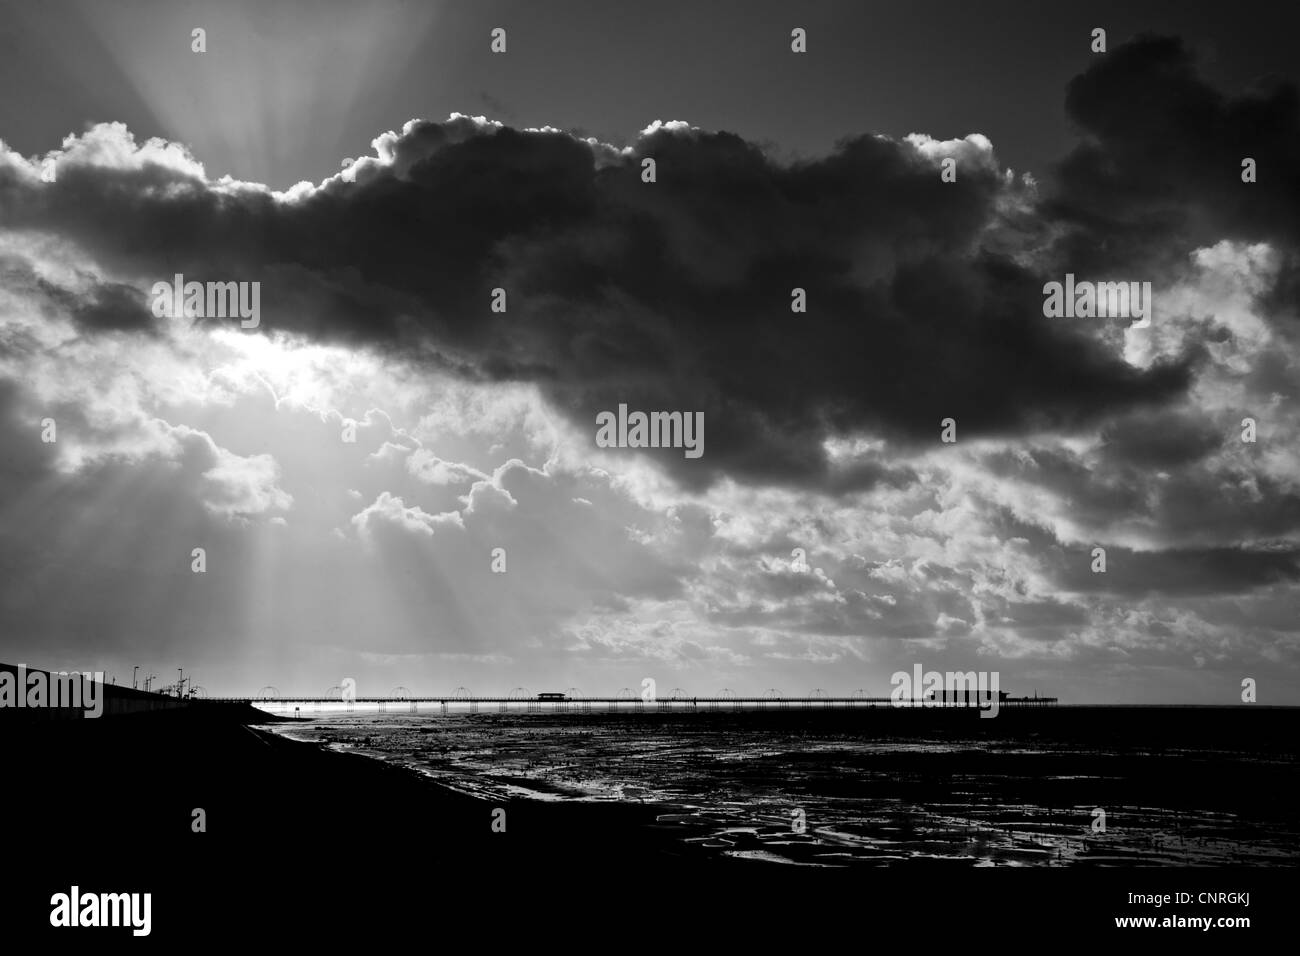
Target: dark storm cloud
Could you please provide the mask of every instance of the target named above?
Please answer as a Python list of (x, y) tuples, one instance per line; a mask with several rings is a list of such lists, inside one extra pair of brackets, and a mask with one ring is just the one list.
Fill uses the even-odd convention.
[[(956, 417), (963, 437), (1085, 425), (1115, 411), (1171, 400), (1186, 390), (1193, 358), (1138, 371), (1076, 327), (1043, 319), (1041, 276), (1014, 262), (1005, 248), (1032, 197), (968, 143), (956, 183), (941, 183), (937, 163), (911, 145), (868, 135), (851, 138), (823, 158), (782, 164), (735, 135), (664, 127), (642, 137), (628, 155), (557, 131), (518, 131), (456, 118), (444, 123), (417, 123), (384, 144), (392, 163), (361, 162), (352, 183), (337, 180), (308, 197), (282, 203), (254, 190), (216, 190), (181, 168), (108, 169), (84, 164), (60, 170), (57, 185), (39, 188), (0, 173), (0, 211), (14, 224), (70, 235), (116, 267), (145, 279), (262, 280), (263, 327), (397, 349), (479, 379), (533, 381), (580, 427), (594, 434), (596, 413), (617, 408), (705, 412), (706, 455), (689, 461), (677, 450), (656, 453), (682, 482), (698, 487), (725, 473), (753, 482), (809, 486), (837, 492), (910, 481), (910, 473), (868, 465), (831, 467), (822, 448), (827, 437), (875, 433), (901, 445), (935, 442), (941, 418)], [(490, 312), (490, 290), (507, 289), (509, 312)], [(790, 312), (793, 287), (807, 290), (808, 314)], [(641, 182), (641, 158), (657, 160), (658, 182)]]
[(1277, 583), (1291, 584), (1300, 579), (1300, 550), (1292, 548), (1266, 550), (1226, 547), (1169, 550), (1158, 552), (1138, 552), (1112, 547), (1107, 549), (1107, 573), (1092, 573), (1089, 549), (1060, 554), (1054, 579), (1064, 591), (1097, 592), (1134, 596), (1158, 592), (1168, 595), (1201, 595), (1238, 593)]
[[(1193, 57), (1178, 38), (1144, 36), (1096, 59), (1096, 64), (1069, 84), (1065, 108), (1084, 139), (1059, 166), (1059, 191), (1050, 207), (1061, 220), (1077, 228), (1061, 249), (1063, 260), (1076, 268), (1132, 268), (1140, 263), (1160, 270), (1181, 262), (1192, 248), (1222, 239), (1269, 240), (1293, 250), (1300, 235), (1300, 95), (1292, 83), (1268, 78), (1240, 96), (1226, 97), (1199, 78)], [(1254, 184), (1242, 183), (1242, 159), (1256, 159), (1258, 178)]]
[(21, 289), (30, 295), (48, 315), (68, 315), (82, 332), (127, 332), (153, 334), (157, 332), (156, 321), (144, 296), (134, 286), (111, 282), (96, 282), (89, 276), (83, 277), (85, 288), (80, 290), (68, 289), (38, 275), (27, 262), (12, 256), (0, 256), (0, 283), (11, 292)]
[(1103, 453), (1107, 459), (1117, 464), (1128, 464), (1159, 469), (1194, 463), (1221, 448), (1228, 433), (1204, 417), (1185, 412), (1164, 411), (1146, 416), (1130, 416), (1108, 424), (1102, 431)]
[(1138, 529), (1156, 545), (1208, 545), (1228, 542), (1267, 545), (1300, 529), (1300, 498), (1290, 484), (1253, 469), (1249, 460), (1225, 459), (1212, 461), (1198, 457), (1225, 444), (1212, 429), (1168, 416), (1154, 419), (1149, 426), (1130, 421), (1104, 435), (1101, 463), (1092, 463), (1069, 450), (1040, 448), (990, 453), (981, 462), (995, 478), (1048, 490), (1056, 501), (1068, 502), (1070, 521), (1097, 534), (1101, 545), (1118, 529)]
[(72, 303), (68, 311), (78, 326), (87, 331), (115, 331), (152, 333), (156, 330), (154, 317), (140, 291), (132, 286), (112, 283), (96, 287), (91, 294)]
[(1049, 531), (1004, 512), (993, 519), (1001, 538), (1022, 538), (1040, 559), (1043, 571), (1059, 591), (1135, 598), (1153, 595), (1176, 598), (1218, 595), (1243, 595), (1274, 584), (1293, 585), (1300, 577), (1300, 550), (1292, 544), (1225, 545), (1189, 546), (1146, 551), (1106, 544), (1106, 572), (1093, 572), (1093, 544), (1063, 544)]

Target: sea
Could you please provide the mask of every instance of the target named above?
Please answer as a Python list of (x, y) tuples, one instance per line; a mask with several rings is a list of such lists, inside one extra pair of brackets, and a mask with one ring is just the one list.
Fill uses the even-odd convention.
[(571, 713), (330, 714), (267, 727), (288, 737), (409, 767), (438, 786), (486, 800), (637, 804), (692, 851), (790, 865), (837, 867), (922, 862), (938, 865), (1022, 867), (1292, 865), (1300, 861), (1300, 817), (1294, 799), (1300, 774), (1296, 743), (1300, 712), (1290, 708), (1057, 708), (980, 719), (973, 713), (868, 712), (864, 713)]

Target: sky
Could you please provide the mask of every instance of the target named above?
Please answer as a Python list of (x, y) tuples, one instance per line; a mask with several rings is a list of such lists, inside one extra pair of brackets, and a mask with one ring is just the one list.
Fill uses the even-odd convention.
[[(352, 676), (360, 694), (638, 689), (648, 676), (663, 690), (888, 695), (895, 670), (996, 670), (1003, 689), (1082, 703), (1235, 703), (1252, 677), (1261, 703), (1300, 704), (1300, 323), (1300, 109), (1290, 31), (1268, 4), (701, 4), (0, 2), (0, 527), (0, 660), (48, 668), (191, 675), (209, 694), (321, 693)], [(703, 415), (703, 453), (598, 445), (598, 417), (619, 408)], [(1083, 280), (1151, 283), (1151, 321), (1044, 314), (1045, 283)], [(259, 322), (157, 306), (157, 282), (257, 282)], [(791, 51), (793, 28), (807, 30), (807, 53)]]

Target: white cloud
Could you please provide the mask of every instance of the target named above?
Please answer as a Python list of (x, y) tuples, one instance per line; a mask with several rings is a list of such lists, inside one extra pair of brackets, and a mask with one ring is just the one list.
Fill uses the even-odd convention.
[(351, 522), (363, 539), (369, 539), (378, 525), (389, 525), (421, 536), (433, 536), (436, 530), (454, 528), (464, 529), (464, 523), (460, 514), (454, 511), (431, 515), (418, 506), (407, 506), (402, 499), (385, 491), (380, 494), (373, 503), (352, 517)]
[(226, 517), (240, 517), (258, 514), (272, 510), (286, 510), (293, 504), (293, 497), (277, 486), (280, 474), (279, 466), (271, 455), (264, 454), (242, 457), (213, 445), (217, 463), (203, 473), (204, 485), (201, 491), (204, 506), (212, 513)]

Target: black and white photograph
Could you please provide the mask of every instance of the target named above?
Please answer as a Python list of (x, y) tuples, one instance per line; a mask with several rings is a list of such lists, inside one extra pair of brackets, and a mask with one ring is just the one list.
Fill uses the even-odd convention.
[(1300, 826), (1300, 10), (1271, 0), (0, 0), (0, 751), (4, 756), (0, 927), (6, 952), (163, 946), (272, 951), (454, 947), (1042, 946), (1096, 939), (1137, 947), (1256, 947), (1287, 932)]

